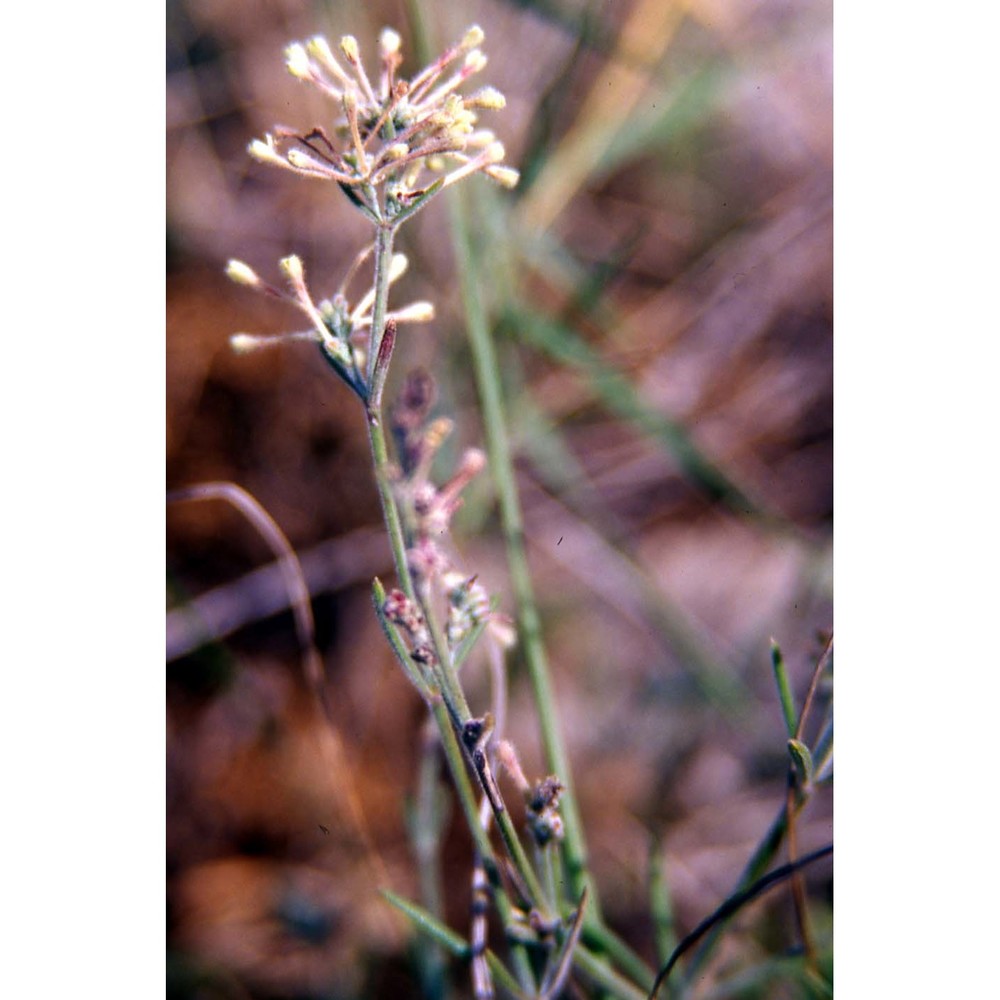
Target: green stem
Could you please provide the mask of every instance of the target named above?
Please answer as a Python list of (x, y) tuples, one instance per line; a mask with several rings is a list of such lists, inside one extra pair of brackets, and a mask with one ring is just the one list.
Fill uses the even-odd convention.
[(652, 983), (655, 978), (655, 973), (642, 958), (638, 955), (609, 928), (602, 923), (594, 922), (585, 926), (583, 933), (583, 941), (601, 955), (601, 959), (610, 960), (637, 983)]
[(384, 330), (386, 316), (393, 242), (395, 227), (391, 225), (380, 225), (376, 230), (376, 236), (374, 254), (375, 278), (375, 290), (367, 362), (367, 379), (369, 390), (374, 386), (374, 370)]
[[(454, 731), (449, 712), (441, 700), (435, 700), (431, 706), (441, 737), (443, 749), (454, 781), (460, 804), (482, 862), (498, 913), (505, 928), (513, 926), (513, 907), (508, 898), (501, 879), (498, 865), (488, 834), (480, 822), (475, 794), (465, 766), (465, 756)], [(525, 947), (511, 940), (512, 961), (523, 989), (529, 993), (533, 992), (533, 976)]]
[(374, 413), (367, 421), (369, 438), (376, 481), (385, 523), (400, 587), (412, 601), (416, 599), (412, 578), (409, 570), (406, 552), (406, 542), (398, 509), (392, 491), (392, 487), (389, 476), (389, 457), (381, 413)]
[(564, 850), (573, 899), (578, 900), (586, 887), (590, 894), (588, 924), (599, 917), (598, 898), (587, 869), (587, 853), (568, 760), (556, 715), (553, 691), (525, 549), (522, 517), (508, 438), (499, 375), (499, 364), (490, 334), (485, 308), (479, 292), (467, 214), (460, 200), (454, 197), (450, 203), (451, 224), (474, 372), (482, 406), (486, 448), (496, 487), (507, 552), (511, 583), (516, 602), (523, 651), (536, 703), (547, 767), (558, 776), (565, 789), (559, 805), (565, 831)]
[[(441, 865), (441, 836), (443, 825), (443, 810), (439, 771), (438, 742), (431, 727), (424, 726), (420, 762), (418, 773), (416, 806), (413, 815), (411, 836), (418, 865), (418, 875), (421, 899), (430, 914), (441, 922), (444, 918), (443, 884)], [(425, 992), (431, 996), (443, 996), (448, 992), (444, 957), (439, 943), (432, 943), (419, 957)]]
[[(471, 949), (467, 941), (449, 928), (428, 911), (406, 899), (388, 890), (382, 890), (383, 897), (411, 920), (417, 929), (461, 959), (469, 959)], [(521, 990), (494, 953), (488, 950), (487, 958), (491, 971), (498, 984), (512, 996), (521, 997)]]
[(574, 952), (574, 964), (577, 969), (593, 982), (604, 989), (607, 995), (622, 1000), (648, 1000), (648, 991), (641, 989), (618, 974), (601, 958), (579, 943)]
[(665, 877), (661, 843), (655, 839), (650, 846), (650, 872), (649, 885), (651, 914), (653, 921), (658, 960), (661, 965), (665, 964), (677, 945), (673, 908), (669, 890)]

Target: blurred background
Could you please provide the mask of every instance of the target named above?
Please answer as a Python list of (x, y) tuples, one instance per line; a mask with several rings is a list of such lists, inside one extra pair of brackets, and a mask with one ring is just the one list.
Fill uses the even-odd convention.
[[(273, 282), (280, 256), (300, 254), (316, 295), (332, 295), (369, 231), (338, 190), (251, 162), (245, 146), (278, 123), (309, 130), (331, 111), (284, 70), (283, 48), (294, 39), (355, 34), (372, 66), (378, 29), (391, 24), (403, 37), (405, 76), (419, 70), (418, 47), (436, 51), (480, 23), (490, 64), (480, 78), (505, 92), (508, 109), (487, 117), (524, 180), (513, 193), (476, 178), (467, 184), (477, 250), (491, 275), (484, 294), (502, 366), (536, 592), (593, 867), (608, 921), (651, 963), (656, 962), (647, 888), (651, 853), (663, 864), (681, 936), (723, 900), (784, 801), (786, 738), (770, 663), (771, 638), (781, 645), (799, 705), (832, 626), (832, 11), (826, 0), (709, 0), (402, 2), (167, 0), (167, 486), (229, 479), (254, 494), (293, 543), (309, 582), (338, 741), (323, 728), (304, 680), (292, 617), (264, 541), (234, 510), (216, 501), (168, 505), (167, 854), (168, 997), (338, 998), (420, 996), (419, 966), (408, 930), (377, 893), (384, 886), (416, 899), (419, 873), (408, 832), (424, 737), (422, 704), (394, 665), (371, 608), (370, 579), (391, 576), (360, 410), (313, 350), (301, 344), (240, 357), (228, 348), (231, 332), (274, 333), (301, 328), (296, 312), (226, 281), (225, 260), (239, 256)], [(440, 458), (444, 478), (463, 447), (482, 443), (446, 205), (440, 198), (401, 231), (396, 244), (411, 260), (392, 302), (433, 298), (439, 318), (401, 331), (387, 397), (412, 365), (431, 369), (456, 430)], [(798, 945), (787, 888), (739, 913), (698, 996), (803, 997), (802, 987), (775, 979), (728, 987), (733, 974)], [(492, 487), (485, 475), (471, 490), (456, 522), (457, 558), (512, 610)], [(516, 650), (510, 656), (508, 732), (530, 777), (544, 772), (530, 690)], [(469, 842), (457, 813), (444, 822), (445, 907), (453, 927), (467, 927)], [(800, 852), (831, 840), (831, 793), (822, 788), (799, 819)], [(815, 927), (830, 939), (832, 865), (808, 877)], [(486, 664), (470, 662), (467, 682), (474, 710), (487, 708)], [(215, 624), (212, 642), (179, 610), (189, 602)], [(813, 716), (818, 723), (831, 697), (823, 684)], [(453, 996), (468, 995), (465, 974), (455, 971)]]

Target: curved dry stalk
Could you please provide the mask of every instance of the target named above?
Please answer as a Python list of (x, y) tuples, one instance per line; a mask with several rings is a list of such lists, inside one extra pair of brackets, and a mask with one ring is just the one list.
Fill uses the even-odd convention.
[(262, 505), (248, 491), (231, 482), (220, 481), (197, 484), (172, 491), (167, 494), (167, 502), (220, 500), (231, 505), (247, 518), (275, 554), (293, 614), (297, 636), (301, 649), (303, 672), (326, 725), (321, 728), (323, 752), (330, 759), (326, 774), (342, 777), (342, 784), (334, 782), (334, 786), (342, 794), (357, 835), (376, 879), (383, 884), (388, 881), (386, 867), (373, 841), (353, 779), (354, 773), (334, 719), (326, 690), (322, 659), (315, 643), (315, 627), (308, 588), (301, 565), (292, 546), (278, 525)]

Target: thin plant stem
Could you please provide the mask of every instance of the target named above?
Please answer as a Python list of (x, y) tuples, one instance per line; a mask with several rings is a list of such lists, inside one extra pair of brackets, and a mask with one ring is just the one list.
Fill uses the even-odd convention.
[(658, 960), (662, 966), (667, 960), (677, 944), (673, 906), (664, 871), (663, 854), (662, 846), (658, 838), (654, 838), (650, 845), (649, 867), (650, 871), (649, 879), (650, 907), (653, 920)]
[[(744, 869), (734, 889), (734, 894), (746, 889), (761, 877), (775, 855), (798, 814), (809, 799), (811, 789), (802, 789), (791, 803), (786, 799), (771, 825)], [(685, 969), (684, 982), (688, 987), (694, 982), (713, 951), (723, 928), (723, 922), (718, 922), (706, 935)], [(807, 712), (811, 705), (818, 682), (832, 652), (832, 641), (831, 637), (815, 669), (803, 709), (799, 717), (795, 732), (799, 738), (804, 730)]]
[[(429, 912), (439, 920), (444, 921), (443, 887), (441, 865), (442, 795), (438, 772), (438, 742), (430, 720), (426, 720), (422, 733), (422, 742), (417, 781), (417, 794), (412, 823), (412, 837), (417, 863), (421, 899)], [(443, 996), (446, 990), (445, 965), (440, 943), (434, 942), (421, 957), (421, 965), (427, 990), (433, 996)]]
[[(442, 746), (454, 780), (461, 807), (484, 867), (498, 913), (505, 928), (513, 926), (513, 909), (500, 878), (499, 867), (487, 832), (480, 822), (475, 796), (465, 765), (465, 757), (456, 737), (448, 711), (441, 700), (437, 700), (431, 706), (442, 740)], [(524, 945), (511, 941), (511, 955), (519, 981), (526, 992), (532, 992), (533, 975)]]
[(387, 444), (380, 411), (369, 417), (367, 424), (374, 471), (384, 519), (400, 587), (411, 600), (415, 600), (415, 593), (406, 555), (406, 542), (398, 509), (392, 490), (389, 474), (389, 461)]
[[(459, 958), (467, 958), (471, 952), (470, 946), (463, 938), (421, 907), (389, 890), (382, 890), (383, 897), (408, 917), (418, 929)], [(487, 960), (495, 979), (508, 994), (515, 997), (522, 996), (521, 990), (495, 954), (487, 950)]]
[[(431, 705), (467, 823), (481, 853), (495, 891), (499, 883), (497, 864), (488, 837), (478, 821), (477, 808), (466, 768), (466, 756), (455, 735), (455, 725), (461, 726), (469, 717), (469, 711), (452, 667), (449, 651), (429, 601), (421, 601), (408, 566), (406, 538), (389, 475), (389, 459), (380, 400), (370, 400), (368, 428), (374, 467), (387, 531), (401, 587), (409, 598), (420, 603), (431, 628), (438, 668), (443, 682), (442, 699), (432, 700)], [(544, 913), (548, 910), (545, 895), (517, 837), (507, 809), (494, 809), (497, 823), (512, 859), (533, 897), (533, 903)], [(374, 247), (376, 280), (372, 323), (387, 312), (389, 258), (392, 251), (391, 230), (381, 228)], [(505, 914), (498, 897), (498, 907), (505, 925), (509, 923), (509, 904)]]
[(612, 961), (636, 983), (651, 983), (655, 976), (654, 970), (610, 929), (602, 922), (594, 921), (583, 928), (583, 941), (603, 958)]
[(727, 898), (715, 911), (688, 934), (678, 945), (667, 963), (660, 971), (647, 1000), (656, 1000), (660, 987), (676, 964), (681, 955), (713, 927), (718, 926), (745, 905), (770, 888), (793, 875), (808, 865), (832, 854), (834, 845), (830, 844), (792, 862), (786, 864), (757, 880), (751, 885)]
[(375, 271), (374, 297), (367, 364), (368, 384), (370, 388), (374, 386), (374, 372), (385, 324), (393, 243), (395, 226), (382, 224), (377, 227), (376, 233), (374, 261)]
[[(805, 882), (802, 872), (796, 872), (792, 877), (792, 890), (797, 928), (803, 945), (807, 967), (818, 974), (818, 961), (815, 941), (808, 913)], [(794, 767), (789, 767), (786, 795), (788, 853), (789, 861), (794, 863), (798, 856), (798, 842), (796, 816), (798, 800), (809, 794), (807, 789), (800, 788)], [(831, 635), (813, 672), (807, 694), (794, 733), (794, 739), (801, 741), (804, 735), (808, 715), (811, 710), (820, 679), (832, 653), (834, 639)]]
[[(604, 990), (604, 995), (621, 1000), (647, 1000), (648, 993), (617, 973), (599, 956), (582, 944), (578, 944), (574, 952), (574, 965), (586, 977)], [(652, 982), (652, 974), (648, 980)]]
[(481, 401), (486, 449), (497, 492), (512, 588), (515, 598), (524, 656), (533, 690), (547, 765), (558, 777), (565, 788), (559, 805), (565, 829), (564, 850), (573, 899), (579, 899), (586, 888), (590, 899), (588, 924), (599, 918), (598, 898), (587, 868), (587, 852), (567, 754), (557, 718), (554, 695), (524, 543), (523, 520), (515, 480), (499, 376), (499, 366), (480, 292), (466, 210), (457, 196), (450, 201), (450, 218), (475, 379)]

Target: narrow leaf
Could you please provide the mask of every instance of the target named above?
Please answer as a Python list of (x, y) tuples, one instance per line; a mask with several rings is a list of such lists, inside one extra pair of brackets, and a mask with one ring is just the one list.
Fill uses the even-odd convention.
[(788, 737), (793, 737), (796, 731), (797, 719), (793, 698), (786, 669), (781, 651), (776, 641), (771, 639), (771, 656), (772, 666)]

